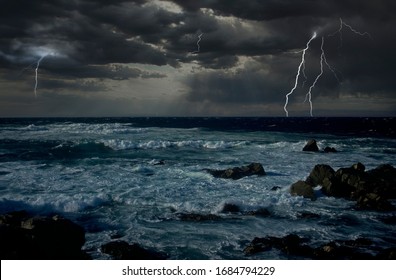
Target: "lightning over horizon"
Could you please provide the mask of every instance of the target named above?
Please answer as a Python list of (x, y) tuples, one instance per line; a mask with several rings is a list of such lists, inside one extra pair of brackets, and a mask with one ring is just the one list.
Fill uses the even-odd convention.
[(308, 99), (310, 106), (310, 116), (313, 117), (313, 111), (312, 94), (312, 90), (316, 85), (316, 84), (323, 73), (323, 62), (325, 61), (324, 42), (324, 37), (322, 36), (321, 46), (320, 65), (320, 72), (316, 77), (314, 81), (310, 87), (307, 94), (306, 95), (306, 100), (308, 97)]
[(295, 80), (295, 84), (293, 88), (291, 89), (289, 93), (286, 94), (286, 99), (284, 107), (284, 111), (285, 111), (287, 118), (289, 114), (289, 113), (287, 109), (288, 101), (289, 101), (289, 97), (294, 91), (297, 87), (300, 74), (302, 68), (305, 63), (305, 56), (306, 52), (309, 48), (309, 46), (312, 40), (313, 40), (317, 37), (317, 33), (315, 31), (314, 33), (310, 39), (307, 43), (305, 48), (302, 51), (302, 55), (300, 64), (299, 64)]
[(44, 55), (40, 57), (40, 58), (37, 62), (35, 70), (35, 85), (34, 90), (35, 96), (37, 99), (37, 94), (38, 78), (38, 72), (41, 61), (47, 56), (50, 54), (44, 54)]
[[(324, 47), (324, 36), (322, 36), (321, 48), (320, 63), (320, 73), (316, 76), (305, 97), (304, 104), (308, 99), (310, 106), (310, 115), (312, 118), (313, 114), (312, 91), (315, 87), (318, 81), (324, 73), (323, 65), (325, 64), (330, 71), (331, 71), (338, 83), (342, 83), (338, 77), (335, 69), (328, 63), (325, 52)], [(285, 96), (286, 99), (284, 107), (285, 114), (287, 118), (289, 115), (287, 108), (289, 101), (289, 97), (297, 88), (301, 72), (304, 79), (302, 85), (303, 89), (305, 84), (308, 79), (305, 72), (306, 68), (305, 54), (309, 49), (311, 41), (315, 39), (317, 35), (316, 31), (307, 43), (305, 48), (297, 52), (302, 52), (301, 61), (298, 67), (296, 76), (294, 86)], [(332, 37), (339, 33), (340, 35), (340, 49), (343, 43), (342, 31), (345, 25), (351, 32), (361, 36), (366, 36), (372, 39), (371, 35), (367, 32), (360, 32), (356, 30), (350, 25), (346, 23), (340, 17), (340, 24), (339, 29), (335, 32), (326, 36)]]

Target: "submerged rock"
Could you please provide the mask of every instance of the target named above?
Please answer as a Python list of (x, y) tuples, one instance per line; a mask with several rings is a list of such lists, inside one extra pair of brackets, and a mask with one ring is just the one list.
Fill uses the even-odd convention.
[(221, 220), (221, 217), (217, 215), (211, 214), (190, 213), (178, 213), (176, 216), (182, 221), (193, 221), (197, 222), (206, 221), (214, 221)]
[(376, 259), (383, 260), (396, 260), (396, 247), (392, 247), (392, 248), (383, 249), (377, 254)]
[(271, 216), (271, 212), (267, 209), (263, 207), (260, 208), (256, 210), (247, 211), (242, 213), (242, 214), (247, 215), (255, 216), (260, 217), (267, 217)]
[[(275, 249), (279, 250), (289, 258), (317, 259), (326, 260), (355, 260), (378, 259), (394, 259), (396, 256), (396, 252), (395, 248), (384, 249), (380, 249), (374, 244), (372, 240), (365, 238), (359, 238), (352, 240), (339, 240), (331, 241), (313, 248), (306, 243), (310, 240), (294, 234), (290, 234), (283, 237), (267, 236), (262, 238), (256, 237), (245, 247), (244, 252), (246, 255), (250, 255)], [(367, 252), (375, 251), (379, 251), (376, 256), (369, 253)]]
[(223, 213), (237, 213), (241, 212), (241, 210), (239, 206), (235, 204), (229, 203), (225, 203), (221, 211)]
[(310, 212), (302, 212), (297, 214), (297, 218), (302, 219), (319, 219), (321, 216), (318, 214)]
[(114, 259), (119, 260), (163, 260), (167, 258), (166, 254), (146, 249), (142, 247), (136, 243), (131, 244), (131, 245), (124, 241), (119, 240), (117, 241), (112, 241), (101, 246), (101, 250), (103, 253), (111, 255)]
[(326, 153), (335, 153), (338, 151), (333, 147), (331, 147), (327, 146), (323, 151)]
[(316, 140), (312, 139), (310, 140), (309, 140), (303, 148), (303, 151), (305, 151), (318, 152), (319, 150), (319, 148), (318, 148)]
[(306, 257), (310, 257), (312, 254), (312, 250), (309, 246), (302, 244), (307, 241), (307, 240), (298, 236), (294, 234), (290, 234), (281, 238), (277, 237), (269, 236), (262, 238), (257, 237), (253, 239), (251, 243), (244, 249), (244, 253), (247, 255), (257, 254), (256, 253), (268, 251), (274, 248), (279, 250), (288, 255), (296, 255)]
[(223, 170), (219, 170), (205, 169), (205, 172), (206, 171), (215, 177), (219, 178), (232, 179), (236, 180), (248, 176), (256, 175), (261, 176), (267, 175), (266, 174), (263, 167), (260, 163), (252, 163), (246, 166), (230, 168)]
[(56, 215), (52, 216), (32, 216), (25, 211), (19, 211), (0, 215), (0, 245), (1, 251), (0, 253), (1, 259), (26, 259), (30, 260), (35, 259), (56, 259), (60, 260), (73, 259), (87, 259), (89, 258), (81, 249), (85, 242), (85, 233), (83, 228), (69, 220)]

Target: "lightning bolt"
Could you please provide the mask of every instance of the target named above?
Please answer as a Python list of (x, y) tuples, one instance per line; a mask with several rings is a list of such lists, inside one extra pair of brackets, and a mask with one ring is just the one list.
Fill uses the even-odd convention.
[(323, 73), (323, 62), (326, 61), (324, 47), (323, 49), (324, 43), (324, 37), (322, 36), (321, 48), (320, 65), (320, 72), (316, 77), (314, 81), (310, 87), (306, 96), (306, 100), (308, 97), (308, 99), (310, 106), (310, 113), (311, 117), (313, 117), (313, 113), (312, 94), (312, 90), (316, 85), (316, 84)]
[(197, 44), (197, 51), (191, 52), (194, 54), (195, 53), (199, 53), (200, 51), (200, 45), (199, 44), (202, 38), (203, 34), (202, 32), (199, 36), (198, 34), (198, 40), (196, 44)]
[[(310, 113), (312, 118), (313, 114), (312, 91), (323, 74), (324, 72), (324, 64), (331, 71), (338, 83), (340, 83), (340, 80), (337, 75), (336, 71), (328, 62), (325, 54), (324, 45), (324, 36), (322, 36), (321, 48), (320, 63), (320, 73), (316, 77), (309, 89), (305, 97), (304, 104), (308, 99), (310, 106)], [(288, 118), (287, 104), (288, 106), (289, 96), (296, 90), (301, 74), (304, 78), (301, 88), (303, 88), (308, 78), (305, 72), (306, 68), (305, 54), (308, 50), (310, 46), (311, 41), (317, 37), (317, 33), (315, 31), (313, 35), (309, 40), (306, 45), (304, 49), (294, 53), (302, 53), (301, 60), (300, 64), (299, 64), (296, 76), (295, 81), (294, 87), (285, 95), (286, 99), (284, 107), (285, 114)], [(350, 25), (346, 23), (340, 17), (340, 23), (339, 27), (337, 31), (326, 36), (332, 37), (339, 33), (340, 39), (340, 44), (339, 48), (341, 48), (343, 43), (342, 31), (344, 27), (349, 29), (352, 32), (360, 36), (366, 36), (372, 39), (371, 35), (367, 32), (361, 32), (356, 30)]]
[(38, 78), (38, 72), (41, 61), (49, 54), (44, 54), (46, 55), (41, 56), (39, 60), (37, 62), (35, 70), (35, 85), (34, 90), (35, 96), (37, 99), (37, 94)]
[(340, 39), (340, 44), (339, 48), (341, 48), (343, 44), (343, 42), (342, 31), (344, 26), (348, 28), (349, 30), (358, 35), (363, 36), (368, 36), (371, 40), (372, 38), (372, 36), (367, 32), (360, 32), (356, 30), (350, 25), (346, 23), (340, 17), (340, 24), (339, 29), (335, 32), (331, 34), (327, 35), (330, 36), (334, 36), (338, 33), (339, 33)]
[(314, 33), (308, 42), (307, 42), (306, 46), (307, 47), (302, 50), (302, 54), (301, 61), (298, 67), (298, 69), (295, 80), (295, 84), (294, 86), (289, 93), (286, 94), (286, 99), (284, 107), (284, 111), (285, 111), (287, 118), (289, 114), (287, 108), (289, 97), (294, 91), (297, 87), (301, 71), (302, 68), (305, 63), (305, 56), (306, 52), (309, 48), (311, 41), (317, 37), (317, 33), (315, 31)]

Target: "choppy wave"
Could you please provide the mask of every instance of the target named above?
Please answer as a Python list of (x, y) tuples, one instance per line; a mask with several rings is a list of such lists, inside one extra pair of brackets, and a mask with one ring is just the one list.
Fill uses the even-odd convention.
[(203, 148), (208, 149), (224, 149), (238, 147), (248, 145), (248, 142), (244, 141), (216, 141), (194, 140), (184, 140), (180, 141), (160, 140), (137, 141), (126, 140), (113, 139), (111, 140), (107, 140), (102, 143), (108, 147), (110, 147), (114, 150), (142, 149), (156, 149), (177, 148), (181, 148), (183, 147), (199, 149)]
[[(214, 120), (210, 127), (210, 119), (175, 120), (176, 124), (173, 128), (173, 119), (163, 120), (119, 120), (115, 122), (98, 120), (34, 121), (29, 119), (22, 122), (18, 120), (0, 126), (0, 212), (26, 209), (38, 213), (61, 213), (74, 217), (91, 231), (87, 235), (87, 246), (97, 253), (96, 258), (104, 257), (97, 249), (104, 240), (108, 240), (114, 235), (121, 236), (124, 240), (157, 246), (171, 254), (172, 258), (244, 258), (240, 245), (254, 238), (267, 235), (280, 236), (291, 233), (298, 233), (325, 242), (336, 239), (347, 239), (357, 234), (382, 240), (394, 226), (381, 223), (378, 213), (353, 211), (353, 202), (324, 196), (316, 189), (318, 199), (313, 202), (304, 198), (290, 196), (289, 186), (298, 180), (304, 180), (316, 164), (330, 164), (333, 168), (348, 167), (360, 160), (369, 170), (383, 163), (395, 164), (396, 143), (394, 139), (369, 137), (365, 135), (341, 136), (326, 134), (303, 133), (290, 129), (301, 124), (312, 123), (302, 119), (294, 120), (293, 127), (288, 120), (254, 120), (252, 125), (249, 119), (226, 120)], [(245, 165), (253, 162), (261, 162), (268, 176), (258, 177), (254, 176), (231, 180), (212, 177), (205, 169), (221, 169)], [(340, 153), (303, 153), (302, 149), (307, 140), (315, 137), (321, 150), (327, 146), (335, 147)], [(177, 217), (181, 213), (211, 214), (222, 217), (217, 221), (183, 221)], [(265, 207), (271, 214), (267, 217), (257, 217), (245, 214)], [(240, 209), (240, 213), (226, 213), (222, 211), (225, 204), (234, 204)], [(309, 212), (321, 216), (314, 221), (299, 218), (300, 212)], [(287, 132), (270, 132), (260, 127), (279, 128)], [(271, 257), (279, 257), (279, 252), (273, 251)], [(222, 129), (230, 122), (231, 129)]]

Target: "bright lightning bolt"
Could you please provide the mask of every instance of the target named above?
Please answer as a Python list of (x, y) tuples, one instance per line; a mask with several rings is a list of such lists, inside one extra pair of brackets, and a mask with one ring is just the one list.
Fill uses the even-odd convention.
[[(305, 71), (306, 67), (305, 54), (309, 50), (311, 41), (316, 38), (317, 34), (315, 31), (313, 35), (306, 44), (306, 46), (303, 50), (293, 53), (302, 53), (301, 60), (296, 74), (294, 87), (285, 95), (286, 99), (284, 107), (285, 112), (287, 117), (289, 116), (287, 109), (289, 97), (297, 88), (300, 77), (302, 75), (304, 79), (302, 85), (302, 89), (308, 79)], [(328, 62), (325, 54), (324, 45), (324, 37), (322, 36), (321, 50), (320, 61), (320, 73), (316, 77), (309, 89), (305, 97), (304, 104), (308, 99), (310, 106), (310, 113), (312, 118), (313, 114), (312, 91), (323, 74), (324, 72), (324, 63), (332, 73), (337, 81), (340, 83), (340, 80), (337, 75), (336, 71)], [(339, 27), (337, 31), (326, 36), (334, 36), (338, 33), (340, 37), (340, 44), (339, 48), (341, 48), (343, 43), (342, 31), (344, 27), (349, 29), (352, 32), (360, 36), (366, 36), (372, 39), (371, 35), (367, 32), (360, 32), (356, 30), (350, 25), (346, 23), (340, 17), (340, 23)]]
[(302, 56), (300, 64), (299, 63), (297, 74), (295, 80), (295, 84), (294, 86), (289, 93), (286, 94), (286, 99), (284, 107), (284, 111), (285, 111), (287, 118), (289, 114), (288, 113), (287, 108), (289, 97), (294, 91), (297, 87), (301, 71), (302, 68), (305, 63), (305, 56), (306, 52), (309, 48), (311, 41), (317, 37), (317, 33), (315, 31), (313, 35), (307, 43), (305, 48), (302, 51)]
[(40, 64), (40, 62), (49, 54), (46, 54), (42, 56), (41, 57), (37, 62), (35, 70), (35, 85), (34, 90), (35, 96), (37, 99), (37, 94), (38, 78), (38, 72)]
[(320, 65), (320, 73), (319, 73), (310, 87), (306, 96), (306, 100), (308, 97), (308, 99), (310, 106), (310, 113), (311, 117), (313, 117), (313, 113), (312, 94), (312, 90), (316, 85), (316, 84), (323, 73), (323, 62), (326, 61), (325, 54), (323, 46), (324, 46), (324, 37), (322, 37), (321, 48)]
[(195, 53), (199, 53), (200, 51), (200, 45), (199, 44), (202, 38), (203, 34), (202, 32), (199, 36), (198, 34), (198, 40), (196, 44), (197, 44), (197, 51), (191, 52), (194, 54)]

